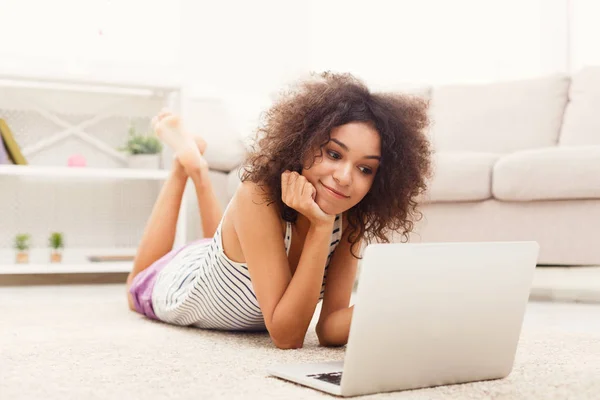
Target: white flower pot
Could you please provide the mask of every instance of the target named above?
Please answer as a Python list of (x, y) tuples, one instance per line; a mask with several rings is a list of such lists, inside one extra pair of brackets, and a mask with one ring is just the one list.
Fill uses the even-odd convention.
[(160, 169), (160, 154), (137, 154), (135, 155), (129, 155), (128, 164), (129, 168), (142, 169)]

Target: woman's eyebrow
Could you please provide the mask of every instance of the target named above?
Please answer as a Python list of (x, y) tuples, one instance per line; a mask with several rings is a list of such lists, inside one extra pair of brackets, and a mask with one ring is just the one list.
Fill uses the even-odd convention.
[[(349, 149), (345, 144), (338, 140), (333, 138), (329, 139), (334, 142), (344, 149), (345, 151), (349, 151)], [(381, 160), (381, 157), (379, 156), (373, 155), (369, 155), (364, 157), (363, 158)]]

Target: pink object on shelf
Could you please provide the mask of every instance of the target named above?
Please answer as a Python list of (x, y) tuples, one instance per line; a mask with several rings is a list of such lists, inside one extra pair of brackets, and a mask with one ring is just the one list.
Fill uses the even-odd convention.
[(78, 155), (72, 155), (68, 160), (68, 166), (71, 167), (85, 167), (87, 164), (85, 157), (81, 155), (77, 154)]

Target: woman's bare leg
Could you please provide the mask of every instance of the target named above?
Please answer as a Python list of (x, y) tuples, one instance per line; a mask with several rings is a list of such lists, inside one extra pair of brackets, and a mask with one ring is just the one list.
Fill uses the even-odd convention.
[(176, 232), (177, 221), (184, 191), (188, 176), (182, 166), (177, 162), (164, 184), (155, 203), (149, 219), (147, 223), (134, 260), (133, 269), (128, 277), (127, 282), (129, 284), (137, 274), (145, 269), (172, 249)]
[(161, 119), (157, 126), (157, 134), (173, 149), (188, 175), (194, 184), (202, 223), (203, 237), (208, 238), (213, 236), (222, 217), (223, 213), (208, 174), (209, 169), (208, 164), (202, 155), (206, 147), (206, 142), (200, 138), (194, 137), (183, 128), (181, 120), (178, 116), (169, 113), (165, 117)]
[[(172, 249), (175, 238), (180, 207), (188, 177), (185, 165), (181, 163), (179, 159), (175, 158), (173, 164), (173, 168), (163, 186), (151, 213), (138, 248), (134, 261), (133, 268), (127, 279), (127, 290), (129, 306), (133, 310), (133, 302), (129, 293), (129, 288), (135, 276), (166, 254)], [(200, 157), (206, 149), (206, 142), (200, 138), (194, 138), (193, 142)], [(162, 111), (153, 121), (156, 130), (158, 122), (166, 117), (170, 116), (170, 113)], [(190, 169), (189, 160), (194, 158), (187, 155), (188, 167)]]
[(174, 242), (176, 231), (177, 221), (182, 199), (188, 176), (182, 166), (177, 162), (163, 185), (145, 228), (134, 259), (133, 268), (129, 274), (126, 282), (127, 296), (130, 309), (135, 311), (134, 304), (129, 289), (134, 279), (137, 275), (171, 250)]
[(189, 176), (194, 184), (201, 218), (203, 235), (205, 238), (209, 238), (213, 237), (221, 220), (223, 213), (221, 205), (215, 194), (214, 189), (208, 175), (208, 166), (191, 171)]
[[(134, 261), (134, 266), (127, 279), (127, 292), (130, 309), (135, 310), (131, 296), (129, 292), (129, 288), (135, 276), (173, 249), (179, 212), (188, 176), (187, 172), (179, 161), (175, 158), (173, 169), (162, 188), (148, 221)], [(222, 216), (221, 206), (216, 196), (211, 182), (208, 176), (208, 166), (189, 170), (195, 187), (202, 223), (204, 237), (212, 237), (217, 228)], [(206, 142), (197, 136), (194, 140), (202, 154), (206, 148)]]

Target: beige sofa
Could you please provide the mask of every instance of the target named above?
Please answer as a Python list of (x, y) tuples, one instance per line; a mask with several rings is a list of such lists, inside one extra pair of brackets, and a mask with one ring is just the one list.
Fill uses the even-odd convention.
[[(421, 207), (424, 216), (411, 236), (412, 242), (457, 241), (535, 240), (540, 244), (539, 264), (584, 265), (600, 264), (600, 67), (589, 67), (570, 77), (557, 75), (534, 79), (490, 84), (442, 86), (426, 88), (418, 93), (431, 101), (430, 114), (432, 122), (430, 134), (436, 152), (433, 159), (435, 173)], [(237, 168), (243, 154), (242, 139), (234, 133), (220, 133), (207, 140), (215, 149), (206, 153), (215, 170), (212, 174), (218, 194), (224, 205), (229, 201), (239, 183)], [(201, 108), (196, 108), (192, 128), (206, 132), (210, 127), (205, 118), (210, 115), (214, 127), (219, 125), (217, 113), (205, 113), (205, 101)], [(190, 230), (199, 230), (199, 220), (192, 210), (190, 217)]]

